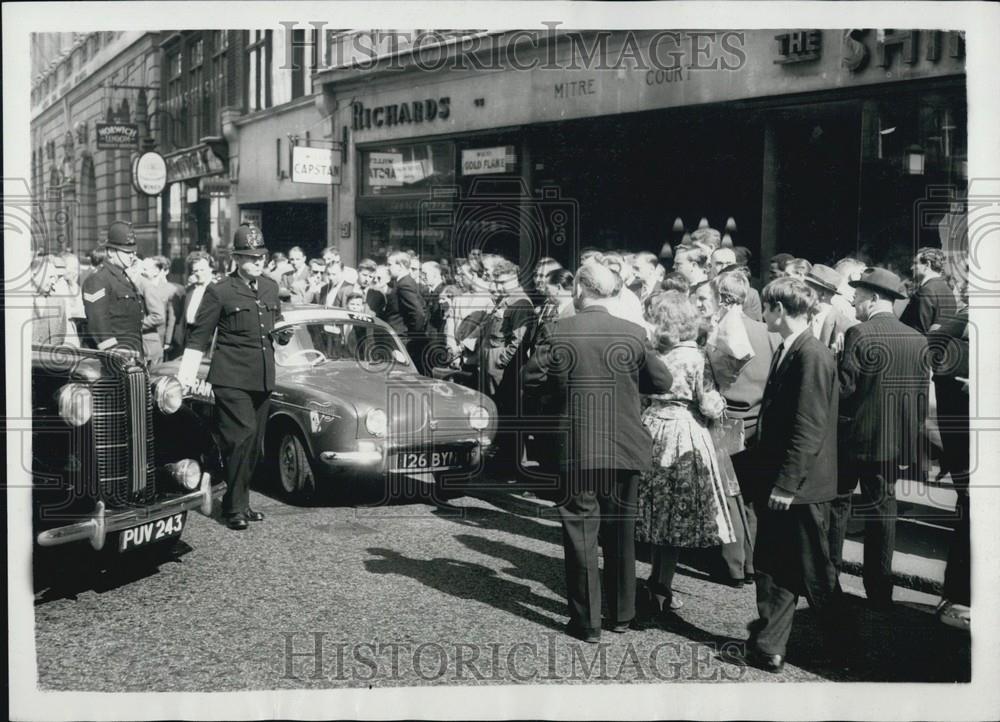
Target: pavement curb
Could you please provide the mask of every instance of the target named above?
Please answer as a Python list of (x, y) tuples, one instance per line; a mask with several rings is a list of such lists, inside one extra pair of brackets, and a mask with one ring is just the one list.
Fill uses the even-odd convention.
[[(894, 565), (903, 568), (893, 570), (893, 579), (894, 585), (920, 592), (938, 596), (942, 595), (943, 583), (943, 564), (940, 560), (928, 559), (897, 551), (894, 556)], [(552, 503), (533, 496), (525, 496), (519, 491), (489, 491), (485, 490), (474, 495), (509, 512), (521, 516), (559, 521)], [(863, 576), (863, 543), (847, 539), (844, 546), (841, 572), (860, 578)], [(935, 568), (922, 570), (913, 567), (931, 566)]]

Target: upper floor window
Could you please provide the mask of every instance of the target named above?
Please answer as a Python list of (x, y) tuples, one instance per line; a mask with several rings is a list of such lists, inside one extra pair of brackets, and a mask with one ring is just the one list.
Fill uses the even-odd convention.
[(200, 66), (202, 63), (204, 58), (203, 45), (203, 40), (200, 38), (190, 45), (191, 55), (191, 64), (192, 68)]
[(272, 81), (271, 74), (273, 50), (272, 31), (253, 30), (248, 32), (247, 53), (248, 58), (245, 88), (245, 101), (248, 112), (271, 107), (272, 101)]

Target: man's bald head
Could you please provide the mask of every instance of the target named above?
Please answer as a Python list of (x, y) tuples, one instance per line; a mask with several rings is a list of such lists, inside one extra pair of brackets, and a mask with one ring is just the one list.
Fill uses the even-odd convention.
[(737, 264), (736, 255), (733, 249), (729, 247), (720, 247), (713, 251), (711, 258), (710, 268), (709, 269), (711, 276), (716, 276), (726, 268)]

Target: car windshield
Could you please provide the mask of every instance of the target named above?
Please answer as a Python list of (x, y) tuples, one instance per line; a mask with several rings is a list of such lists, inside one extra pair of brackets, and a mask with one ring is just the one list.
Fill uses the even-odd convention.
[(361, 363), (367, 366), (391, 363), (410, 364), (409, 358), (396, 337), (391, 331), (374, 323), (347, 318), (332, 320), (302, 322), (284, 326), (282, 330), (292, 330), (292, 335), (287, 344), (275, 343), (275, 360), (278, 367), (314, 365), (329, 362), (348, 362)]

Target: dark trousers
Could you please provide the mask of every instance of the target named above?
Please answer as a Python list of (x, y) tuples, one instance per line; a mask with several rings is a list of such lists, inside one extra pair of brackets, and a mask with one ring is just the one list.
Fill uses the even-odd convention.
[(269, 408), (270, 393), (226, 387), (213, 386), (215, 419), (222, 443), (222, 451), (227, 483), (227, 489), (222, 501), (222, 512), (224, 516), (246, 513), (249, 507), (249, 484), (258, 461)]
[(860, 482), (861, 504), (853, 504), (852, 517), (864, 520), (863, 581), (868, 599), (880, 603), (891, 602), (893, 587), (892, 562), (895, 546), (897, 507), (895, 492), (898, 470), (895, 462), (872, 462), (851, 460), (841, 472), (848, 474), (848, 480), (856, 479)]
[(754, 539), (756, 520), (751, 521), (747, 506), (744, 502), (742, 495), (727, 496), (727, 503), (732, 520), (736, 541), (721, 545), (721, 557), (727, 573), (731, 580), (738, 580), (752, 577), (754, 573), (753, 560)]
[(852, 491), (838, 495), (831, 503), (831, 507), (829, 531), (829, 546), (831, 560), (838, 573), (842, 570), (843, 556), (843, 548), (851, 514)]
[(942, 465), (948, 470), (957, 495), (955, 524), (948, 555), (943, 588), (943, 597), (952, 602), (969, 605), (971, 594), (970, 526), (969, 469), (970, 462), (969, 413), (969, 402), (968, 393), (962, 390), (962, 383), (950, 376), (934, 376), (937, 405), (937, 414), (942, 444)]
[(570, 621), (583, 629), (596, 630), (601, 629), (601, 582), (598, 572), (598, 554), (599, 538), (604, 554), (604, 592), (606, 596), (609, 620), (614, 624), (627, 623), (635, 617), (636, 574), (635, 567), (635, 529), (639, 473), (631, 470), (586, 470), (569, 473), (566, 502), (558, 508), (563, 528), (567, 593)]
[(755, 562), (757, 572), (756, 593), (759, 618), (750, 625), (750, 644), (765, 655), (786, 654), (787, 642), (790, 635), (797, 601), (803, 595), (820, 618), (826, 644), (835, 646), (840, 628), (836, 590), (836, 573), (829, 557), (828, 538), (829, 502), (808, 504), (794, 504), (786, 511), (760, 510)]

